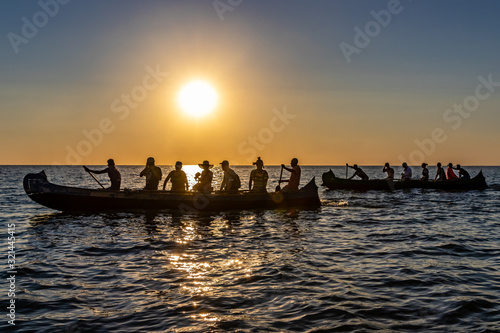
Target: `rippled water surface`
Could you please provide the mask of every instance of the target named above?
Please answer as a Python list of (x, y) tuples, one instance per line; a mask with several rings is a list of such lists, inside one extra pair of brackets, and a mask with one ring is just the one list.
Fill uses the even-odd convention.
[[(188, 214), (165, 211), (155, 212), (113, 212), (97, 214), (65, 214), (37, 205), (28, 198), (22, 188), (22, 179), (26, 173), (45, 170), (50, 181), (63, 185), (97, 187), (95, 181), (79, 167), (0, 166), (1, 247), (4, 251), (0, 287), (2, 305), (0, 331), (11, 330), (7, 317), (9, 304), (7, 276), (8, 224), (15, 224), (16, 252), (15, 332), (364, 332), (376, 330), (402, 332), (500, 332), (500, 167), (482, 167), (490, 188), (484, 191), (452, 192), (419, 189), (395, 192), (360, 192), (319, 190), (322, 206), (315, 210), (285, 211), (273, 210)], [(124, 188), (141, 188), (144, 180), (138, 177), (140, 166), (121, 166)], [(321, 185), (321, 174), (331, 168), (323, 167), (303, 167), (302, 186), (315, 175), (317, 184)], [(279, 176), (280, 167), (268, 167), (271, 178), (269, 189), (273, 189)], [(235, 167), (246, 187), (250, 167)], [(364, 169), (373, 178), (383, 176), (379, 168), (369, 167)], [(344, 167), (331, 167), (339, 176), (346, 176)], [(198, 167), (185, 166), (191, 180)], [(472, 176), (480, 167), (468, 167)], [(215, 168), (215, 178), (220, 179), (221, 171)], [(105, 175), (100, 175), (101, 182), (108, 183)], [(172, 168), (163, 166), (164, 175)]]

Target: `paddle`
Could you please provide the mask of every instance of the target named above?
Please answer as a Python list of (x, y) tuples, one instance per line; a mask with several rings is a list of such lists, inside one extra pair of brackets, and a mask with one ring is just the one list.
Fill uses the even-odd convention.
[(346, 163), (346, 180), (348, 177), (348, 163)]
[(282, 165), (281, 168), (281, 169), (279, 182), (277, 186), (276, 187), (275, 191), (278, 192), (282, 189), (281, 188), (280, 185), (282, 181), (283, 167)]
[(104, 189), (106, 188), (99, 182), (99, 181), (90, 171), (89, 169), (84, 166), (85, 171), (89, 173), (96, 182)]

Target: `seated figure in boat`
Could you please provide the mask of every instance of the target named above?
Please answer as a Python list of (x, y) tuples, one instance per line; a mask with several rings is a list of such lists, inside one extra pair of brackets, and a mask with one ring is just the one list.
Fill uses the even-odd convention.
[(395, 173), (393, 168), (389, 166), (391, 165), (387, 162), (387, 164), (386, 162), (382, 171), (387, 173), (387, 175), (386, 179), (388, 180), (392, 180), (394, 179), (394, 175)]
[(238, 190), (241, 186), (241, 182), (239, 177), (236, 173), (235, 171), (230, 168), (229, 167), (229, 163), (226, 159), (224, 161), (220, 163), (223, 170), (224, 171), (223, 180), (220, 187), (220, 191), (235, 192), (239, 191)]
[(406, 162), (402, 163), (403, 171), (401, 174), (401, 180), (405, 181), (410, 180), (411, 180), (412, 176), (412, 169), (408, 166)]
[(459, 178), (460, 179), (462, 179), (467, 180), (471, 178), (469, 174), (466, 170), (462, 168), (460, 164), (457, 164), (455, 168), (453, 169), (458, 170)]
[(284, 182), (288, 182), (288, 184), (281, 190), (287, 192), (289, 192), (298, 191), (299, 189), (300, 180), (301, 176), (301, 169), (299, 165), (298, 164), (298, 159), (294, 157), (291, 161), (291, 168), (286, 167), (283, 163), (281, 167), (291, 173), (288, 181), (281, 181)]
[(347, 166), (355, 170), (355, 173), (349, 178), (348, 178), (349, 180), (357, 176), (363, 180), (369, 180), (369, 178), (363, 170), (356, 164), (352, 165), (354, 166)]
[(446, 180), (446, 173), (442, 167), (442, 165), (439, 161), (437, 164), (437, 170), (436, 175), (434, 179), (434, 181), (442, 181)]
[(263, 170), (264, 165), (263, 162), (259, 156), (257, 160), (257, 161), (252, 164), (256, 166), (256, 169), (252, 170), (250, 176), (249, 185), (249, 189), (253, 192), (266, 192), (267, 183), (269, 178), (268, 174), (266, 170)]
[(89, 169), (85, 166), (83, 166), (86, 172), (91, 172), (97, 174), (107, 173), (109, 177), (111, 182), (111, 186), (107, 189), (114, 190), (120, 190), (121, 182), (121, 175), (117, 168), (116, 169), (115, 163), (113, 159), (108, 159), (107, 163), (108, 167), (102, 170), (93, 170)]
[(422, 166), (422, 176), (420, 180), (423, 181), (428, 181), (429, 179), (429, 171), (427, 167), (429, 165), (426, 163), (422, 163), (421, 168)]
[(182, 169), (182, 162), (178, 161), (177, 161), (175, 165), (175, 170), (172, 170), (167, 176), (164, 182), (163, 186), (163, 190), (165, 190), (167, 183), (170, 179), (172, 184), (171, 191), (174, 192), (182, 192), (187, 191), (189, 187), (187, 178), (186, 174)]
[(454, 173), (453, 168), (453, 164), (451, 163), (449, 163), (447, 168), (446, 173), (447, 180), (454, 180), (458, 179), (458, 176)]
[(158, 190), (159, 181), (160, 181), (162, 177), (162, 173), (160, 168), (156, 166), (155, 165), (155, 161), (153, 157), (149, 157), (147, 160), (146, 166), (140, 174), (140, 177), (146, 176), (146, 185), (143, 190)]
[(212, 190), (212, 186), (213, 172), (210, 170), (213, 166), (206, 160), (201, 164), (198, 166), (204, 170), (202, 172), (197, 179), (195, 176), (195, 180), (199, 180), (197, 184), (193, 186), (193, 190), (200, 192), (210, 193)]

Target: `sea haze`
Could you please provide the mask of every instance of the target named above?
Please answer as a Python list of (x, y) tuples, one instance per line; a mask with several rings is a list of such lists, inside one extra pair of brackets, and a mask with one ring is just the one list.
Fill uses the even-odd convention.
[[(363, 332), (375, 330), (406, 332), (491, 332), (500, 330), (500, 167), (467, 167), (472, 177), (482, 169), (490, 188), (484, 191), (450, 192), (418, 189), (394, 192), (363, 192), (319, 190), (322, 206), (311, 211), (255, 210), (218, 213), (183, 214), (169, 211), (149, 212), (111, 212), (96, 214), (66, 214), (43, 207), (31, 201), (22, 188), (22, 179), (27, 173), (45, 171), (50, 181), (62, 185), (98, 188), (98, 184), (79, 166), (0, 166), (0, 219), (2, 228), (0, 240), (4, 261), (0, 273), (2, 301), (0, 331), (8, 330), (9, 283), (7, 279), (8, 225), (15, 225), (15, 320), (15, 332), (28, 332)], [(122, 174), (124, 188), (141, 189), (145, 179), (138, 177), (143, 166), (117, 166)], [(317, 185), (321, 185), (321, 174), (331, 169), (340, 177), (345, 177), (345, 167), (304, 166), (301, 185), (315, 176)], [(269, 190), (275, 189), (281, 168), (271, 166), (266, 168), (270, 175)], [(384, 178), (381, 166), (363, 168), (371, 178)], [(251, 167), (236, 167), (246, 190)], [(197, 166), (185, 166), (192, 186)], [(214, 170), (216, 182), (220, 182), (221, 172), (218, 166)], [(97, 176), (104, 185), (110, 184), (105, 174)], [(163, 166), (164, 178), (172, 167)], [(419, 167), (413, 167), (414, 175), (419, 173)], [(432, 178), (436, 168), (430, 168)]]

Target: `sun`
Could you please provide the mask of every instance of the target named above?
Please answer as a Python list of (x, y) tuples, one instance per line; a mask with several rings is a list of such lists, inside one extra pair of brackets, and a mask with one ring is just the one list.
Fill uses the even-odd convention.
[(218, 101), (218, 94), (212, 85), (202, 80), (194, 80), (183, 86), (178, 95), (178, 103), (181, 109), (187, 114), (196, 117), (201, 117), (210, 113), (215, 109)]

